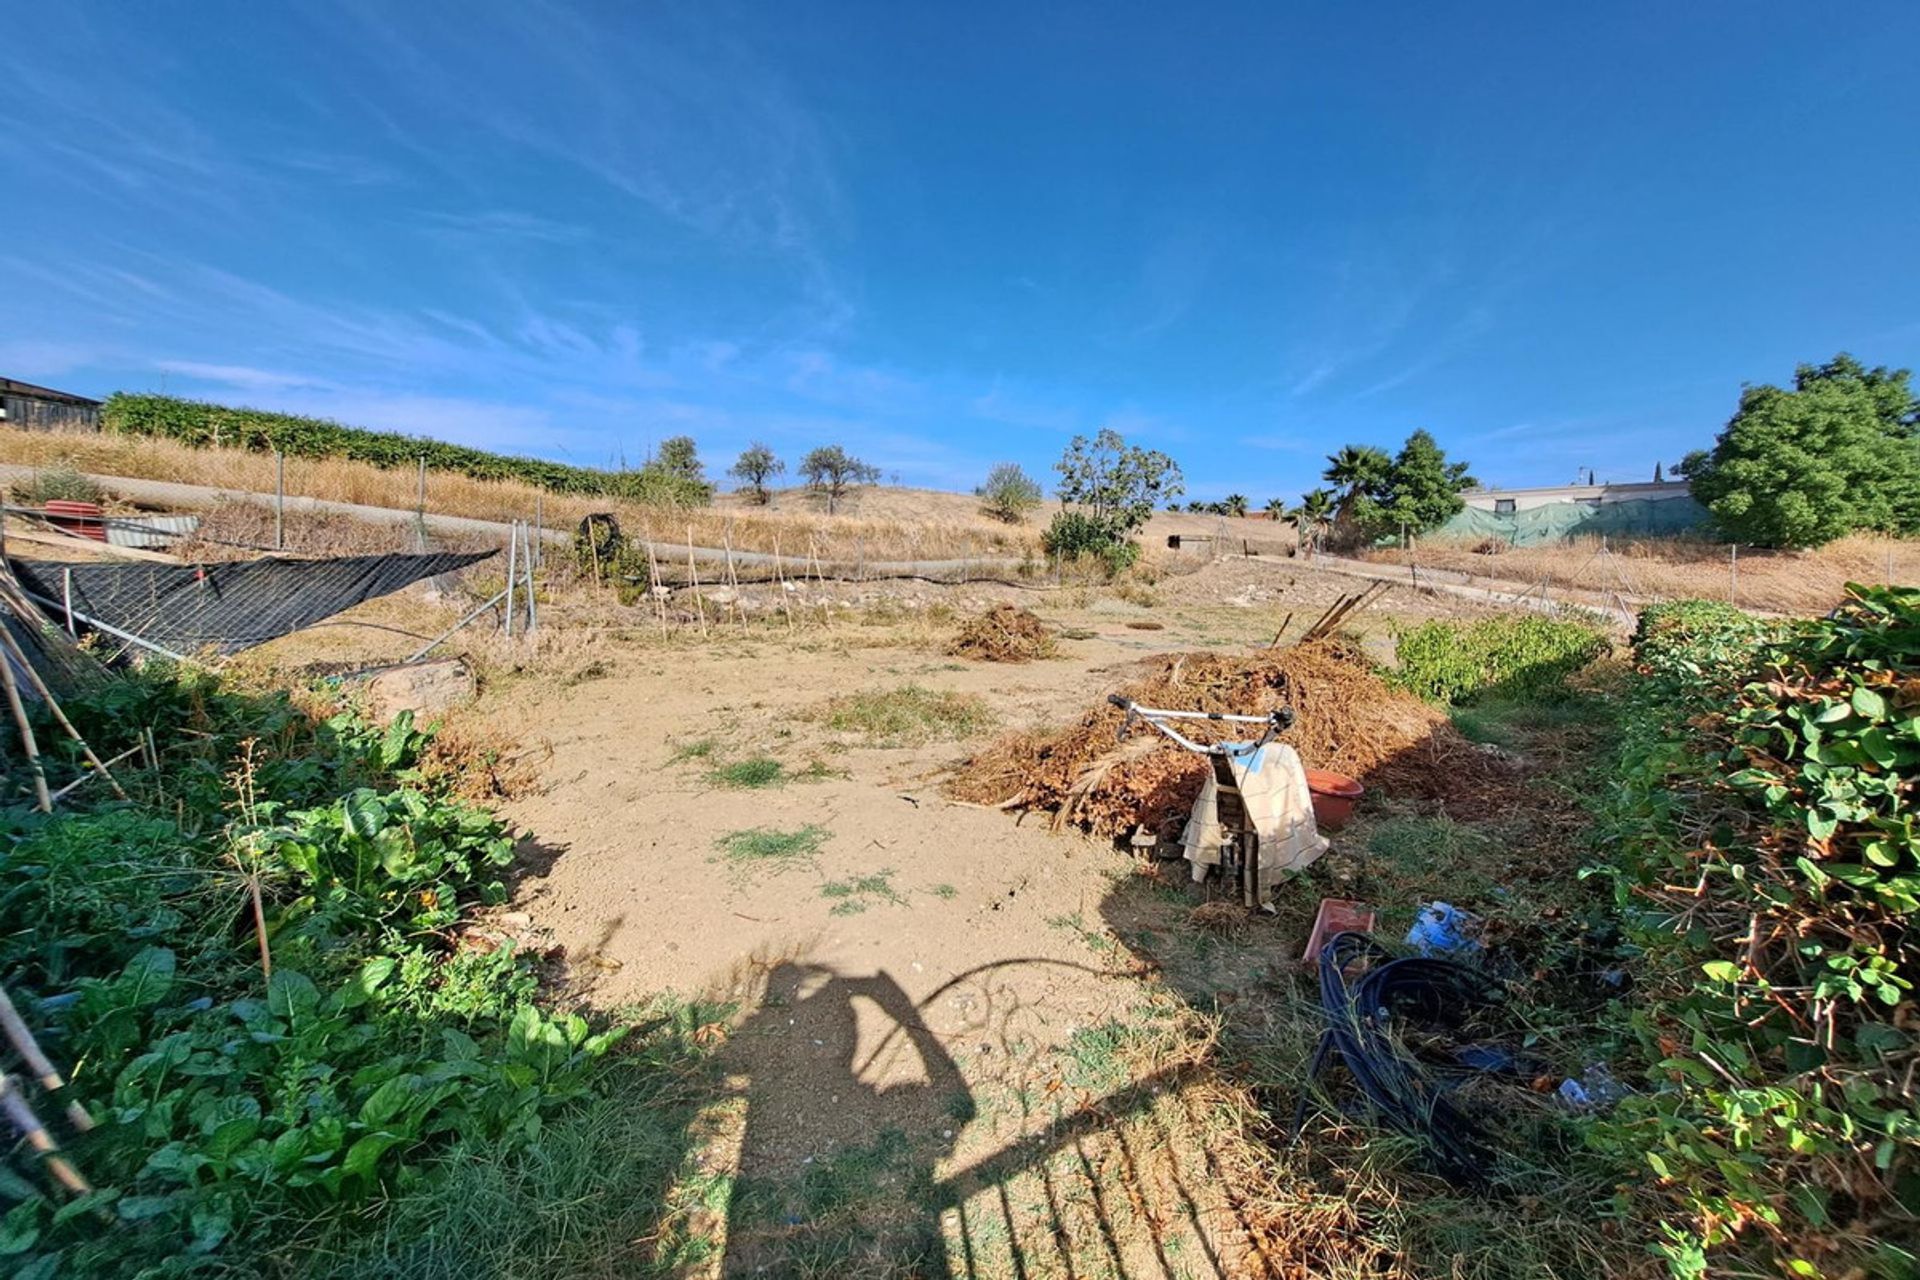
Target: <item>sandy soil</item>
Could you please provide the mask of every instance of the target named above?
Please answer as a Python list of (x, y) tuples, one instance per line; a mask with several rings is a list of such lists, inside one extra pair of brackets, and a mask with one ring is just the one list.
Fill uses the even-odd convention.
[[(1133, 660), (1158, 651), (1266, 641), (1286, 611), (1312, 616), (1352, 584), (1265, 559), (1224, 561), (1162, 583), (1153, 605), (1066, 591), (1029, 604), (1070, 634), (1059, 658), (1023, 666), (963, 665), (926, 648), (864, 644), (860, 627), (788, 639), (718, 640), (700, 649), (631, 649), (569, 687), (522, 679), (490, 698), (489, 718), (520, 738), (549, 746), (540, 792), (504, 806), (514, 824), (537, 835), (517, 904), (551, 931), (581, 992), (602, 1007), (635, 1002), (664, 991), (720, 1000), (736, 1009), (724, 1054), (736, 1097), (717, 1124), (713, 1160), (735, 1177), (724, 1273), (835, 1274), (806, 1263), (832, 1244), (849, 1266), (864, 1247), (893, 1261), (870, 1274), (1086, 1275), (1090, 1259), (1125, 1274), (1237, 1276), (1249, 1265), (1229, 1192), (1200, 1172), (1213, 1157), (1192, 1123), (1188, 1077), (1155, 1075), (1153, 1055), (1136, 1052), (1168, 1016), (1140, 959), (1114, 943), (1102, 907), (1138, 868), (1130, 854), (940, 798), (937, 783), (968, 741), (890, 747), (826, 729), (814, 714), (831, 694), (914, 684), (981, 697), (994, 722), (975, 737), (1071, 716), (1119, 683)], [(860, 1171), (864, 1228), (823, 1243), (813, 1194), (847, 1168)], [(759, 863), (728, 858), (722, 845), (735, 832), (823, 830), (812, 855)], [(791, 780), (765, 789), (729, 789), (713, 776), (721, 764), (757, 757), (780, 760)], [(1408, 594), (1412, 613), (1458, 612), (1457, 604)]]

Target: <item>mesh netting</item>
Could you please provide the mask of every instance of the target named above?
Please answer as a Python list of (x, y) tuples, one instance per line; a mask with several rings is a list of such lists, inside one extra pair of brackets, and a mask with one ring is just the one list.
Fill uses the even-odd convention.
[(1655, 500), (1641, 499), (1602, 503), (1571, 502), (1546, 504), (1504, 515), (1469, 506), (1426, 537), (1475, 542), (1494, 539), (1516, 546), (1530, 546), (1584, 536), (1672, 536), (1701, 528), (1710, 519), (1707, 510), (1691, 498), (1672, 498)]

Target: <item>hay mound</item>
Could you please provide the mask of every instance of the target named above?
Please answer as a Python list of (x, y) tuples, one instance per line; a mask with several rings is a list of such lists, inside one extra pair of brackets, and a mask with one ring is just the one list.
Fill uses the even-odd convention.
[(962, 624), (948, 648), (948, 654), (987, 662), (1020, 663), (1051, 656), (1057, 647), (1054, 635), (1039, 618), (1028, 610), (1003, 603)]
[[(1376, 676), (1357, 647), (1338, 639), (1245, 655), (1191, 653), (1154, 658), (1142, 676), (1119, 690), (1127, 698), (1148, 706), (1256, 715), (1290, 704), (1297, 720), (1283, 739), (1297, 748), (1306, 764), (1347, 774), (1371, 785), (1442, 801), (1455, 813), (1454, 800), (1469, 804), (1488, 790), (1489, 758), (1471, 748), (1437, 709), (1407, 693), (1390, 688)], [(1146, 726), (1137, 726), (1123, 743), (1116, 737), (1125, 715), (1103, 700), (1077, 722), (1051, 732), (1011, 734), (964, 764), (947, 789), (957, 799), (1004, 808), (1050, 810), (1057, 825), (1071, 823), (1098, 835), (1116, 836), (1141, 824), (1168, 837), (1178, 831), (1201, 787), (1207, 769), (1202, 758), (1178, 748)], [(1234, 735), (1205, 724), (1186, 732), (1200, 740), (1220, 741)]]

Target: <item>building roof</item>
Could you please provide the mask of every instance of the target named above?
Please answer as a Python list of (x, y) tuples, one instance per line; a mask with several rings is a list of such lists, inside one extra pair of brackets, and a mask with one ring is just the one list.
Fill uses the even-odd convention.
[(1689, 481), (1677, 480), (1622, 482), (1603, 482), (1596, 484), (1571, 484), (1505, 489), (1474, 489), (1462, 494), (1467, 497), (1514, 497), (1591, 491), (1595, 493), (1633, 491), (1663, 492), (1686, 491), (1689, 487)]
[(101, 401), (7, 378), (0, 377), (0, 393), (81, 406), (99, 407)]

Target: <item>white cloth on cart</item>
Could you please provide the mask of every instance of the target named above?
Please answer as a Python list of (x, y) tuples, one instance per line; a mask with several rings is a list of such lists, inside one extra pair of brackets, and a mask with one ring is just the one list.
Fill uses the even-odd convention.
[[(1304, 767), (1295, 748), (1281, 742), (1227, 757), (1251, 825), (1258, 836), (1258, 872), (1260, 901), (1267, 900), (1279, 875), (1307, 867), (1327, 850), (1330, 842), (1318, 832)], [(1221, 847), (1229, 835), (1219, 823), (1217, 805), (1219, 784), (1210, 768), (1200, 794), (1195, 802), (1181, 840), (1195, 880), (1203, 879), (1208, 868), (1219, 865)]]

